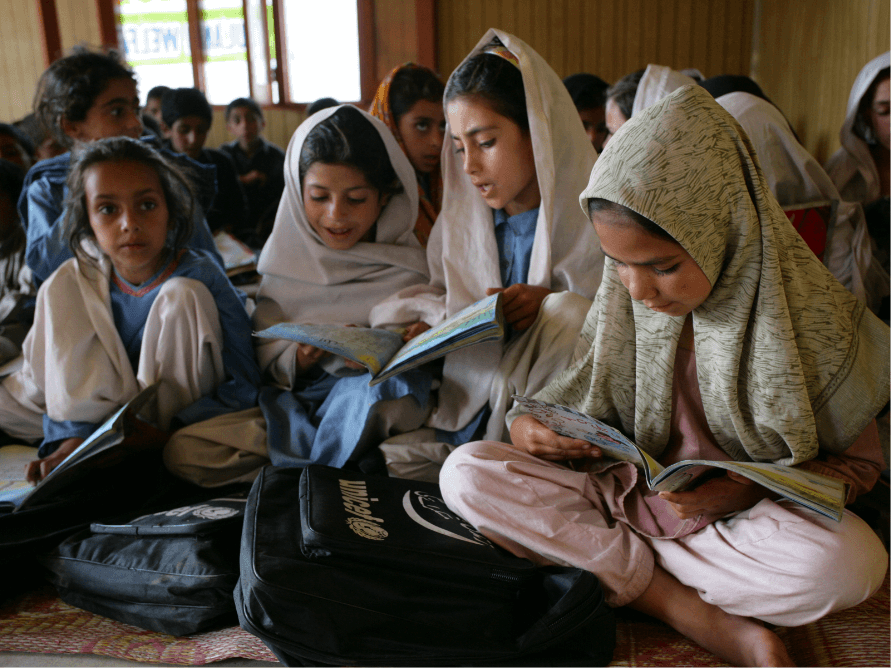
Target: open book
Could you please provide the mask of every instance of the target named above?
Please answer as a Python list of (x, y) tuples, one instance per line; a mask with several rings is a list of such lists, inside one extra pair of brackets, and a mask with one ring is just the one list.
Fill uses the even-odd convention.
[(302, 325), (290, 323), (281, 323), (256, 333), (258, 337), (284, 339), (312, 345), (364, 365), (372, 375), (369, 385), (375, 385), (388, 378), (443, 356), (455, 350), (481, 342), (501, 339), (504, 334), (501, 293), (497, 293), (474, 303), (437, 326), (417, 336), (407, 343), (402, 341), (403, 333), (386, 330), (338, 325)]
[[(10, 483), (0, 490), (0, 502), (11, 503), (16, 506), (16, 511), (42, 503), (74, 484), (86, 475), (126, 454), (131, 454), (131, 449), (123, 453), (117, 448), (134, 429), (134, 418), (156, 395), (159, 387), (155, 384), (144, 389), (129, 402), (115, 412), (88, 438), (35, 486), (20, 481), (24, 479), (24, 462), (18, 461), (21, 480), (4, 480), (0, 483)], [(23, 452), (17, 449), (4, 453), (8, 449), (4, 448), (0, 450), (0, 457), (11, 465), (3, 467), (9, 470), (13, 465), (13, 458), (20, 458)], [(32, 453), (28, 461), (36, 459), (37, 448), (28, 448)]]
[(680, 491), (696, 485), (700, 477), (717, 469), (724, 469), (744, 476), (780, 495), (837, 521), (841, 520), (847, 494), (846, 483), (835, 478), (796, 468), (770, 463), (727, 461), (687, 460), (664, 467), (617, 430), (591, 417), (565, 406), (547, 403), (521, 396), (514, 396), (517, 402), (541, 423), (558, 434), (587, 441), (599, 447), (605, 455), (617, 460), (630, 461), (643, 470), (648, 486), (655, 491)]
[(214, 236), (214, 241), (217, 249), (223, 259), (227, 275), (231, 277), (238, 274), (256, 269), (257, 256), (248, 246), (224, 230), (220, 230)]

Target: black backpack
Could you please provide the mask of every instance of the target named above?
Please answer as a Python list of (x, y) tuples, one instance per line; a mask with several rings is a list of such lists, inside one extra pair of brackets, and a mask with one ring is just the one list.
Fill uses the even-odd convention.
[(39, 559), (65, 603), (141, 628), (177, 635), (185, 635), (220, 628), (237, 623), (233, 594), (238, 575), (238, 556), (248, 485), (240, 485), (226, 490), (214, 490), (213, 494), (230, 493), (208, 500), (209, 490), (203, 490), (204, 499), (191, 498), (191, 503), (116, 522), (95, 523), (71, 536)]
[(579, 569), (556, 567), (540, 568), (499, 548), (445, 506), (437, 485), (312, 465), (304, 470), (265, 468), (255, 481), (247, 505), (242, 542), (241, 577), (234, 593), (241, 627), (261, 638), (284, 665), (608, 665), (615, 645), (615, 620), (594, 574)]

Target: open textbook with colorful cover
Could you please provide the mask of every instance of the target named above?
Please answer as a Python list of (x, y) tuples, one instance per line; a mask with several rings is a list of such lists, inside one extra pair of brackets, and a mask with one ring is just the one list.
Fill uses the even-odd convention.
[(157, 395), (158, 385), (154, 384), (142, 390), (132, 400), (116, 411), (79, 446), (34, 487), (24, 480), (25, 466), (28, 462), (37, 458), (37, 448), (29, 448), (30, 458), (20, 445), (0, 449), (0, 468), (6, 478), (0, 480), (0, 502), (11, 503), (16, 507), (16, 511), (42, 503), (68, 488), (86, 475), (122, 455), (118, 448), (133, 431), (134, 417)]
[(437, 326), (426, 331), (406, 343), (402, 339), (404, 333), (379, 329), (333, 325), (303, 325), (291, 323), (280, 323), (256, 333), (259, 337), (284, 339), (312, 345), (364, 365), (372, 375), (371, 385), (375, 385), (388, 378), (443, 356), (455, 350), (486, 341), (501, 339), (505, 335), (500, 292), (474, 303)]
[(664, 467), (617, 430), (591, 417), (565, 406), (546, 403), (517, 395), (513, 398), (541, 423), (558, 434), (587, 441), (599, 447), (605, 455), (617, 460), (630, 461), (643, 470), (649, 488), (658, 491), (682, 491), (697, 484), (697, 478), (717, 468), (735, 472), (791, 500), (837, 521), (841, 520), (847, 494), (846, 483), (838, 479), (802, 469), (769, 463), (728, 461), (686, 460)]

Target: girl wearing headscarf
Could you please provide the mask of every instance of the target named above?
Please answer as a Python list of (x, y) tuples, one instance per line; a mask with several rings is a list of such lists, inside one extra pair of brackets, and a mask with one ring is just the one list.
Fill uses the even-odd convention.
[(605, 110), (605, 117), (607, 128), (607, 136), (604, 142), (604, 146), (625, 122), (635, 114), (655, 103), (681, 86), (696, 84), (696, 80), (689, 76), (665, 66), (651, 64), (644, 70), (634, 72), (624, 77), (606, 91), (607, 99)]
[[(262, 277), (252, 322), (258, 331), (282, 322), (367, 326), (371, 306), (404, 287), (428, 280), (425, 256), (412, 230), (418, 214), (415, 172), (393, 136), (382, 122), (348, 104), (317, 112), (296, 130), (286, 153), (285, 188), (273, 230), (259, 259), (258, 270)], [(259, 407), (175, 434), (165, 451), (165, 463), (178, 475), (208, 487), (252, 478), (264, 464), (298, 468), (313, 463), (339, 467), (358, 460), (393, 431), (407, 431), (419, 427), (429, 411), (430, 375), (425, 371), (414, 369), (369, 388), (369, 373), (310, 345), (277, 339), (261, 339), (255, 351), (267, 385), (261, 389)]]
[[(600, 157), (580, 198), (597, 230), (607, 260), (603, 280), (579, 340), (574, 363), (535, 398), (569, 406), (617, 427), (663, 465), (687, 459), (762, 461), (799, 467), (840, 478), (850, 484), (848, 501), (872, 487), (883, 465), (874, 417), (889, 399), (889, 329), (837, 282), (804, 243), (772, 196), (749, 140), (736, 122), (699, 86), (682, 88), (628, 121)], [(583, 441), (559, 436), (528, 415), (520, 415), (511, 423), (512, 445), (481, 441), (460, 447), (447, 459), (439, 482), (448, 505), (497, 543), (540, 564), (570, 564), (596, 573), (612, 606), (630, 606), (659, 618), (734, 665), (792, 665), (781, 640), (757, 620), (779, 625), (801, 625), (865, 600), (880, 586), (887, 568), (887, 553), (868, 525), (848, 511), (838, 523), (731, 474), (710, 478), (691, 491), (651, 493), (632, 463), (602, 460), (600, 450)]]
[(823, 261), (832, 274), (850, 291), (870, 307), (874, 312), (878, 312), (882, 297), (889, 293), (889, 277), (873, 257), (868, 230), (862, 208), (859, 203), (841, 201), (841, 197), (831, 179), (817, 162), (797, 140), (782, 113), (769, 101), (746, 92), (732, 92), (715, 99), (739, 122), (752, 142), (759, 159), (763, 174), (773, 195), (784, 209), (831, 200), (836, 206), (828, 226)]
[[(891, 52), (887, 52), (871, 60), (859, 73), (850, 92), (844, 123), (840, 131), (841, 148), (826, 162), (826, 169), (845, 201), (861, 202), (866, 205), (889, 196), (889, 135), (888, 92), (889, 70), (891, 66)], [(884, 84), (884, 98), (880, 99), (876, 94)], [(881, 108), (873, 106), (879, 102), (884, 102)]]
[[(534, 50), (511, 34), (491, 29), (450, 77), (445, 92), (448, 149), (443, 151), (444, 205), (426, 251), (432, 280), (400, 292), (371, 311), (372, 325), (410, 325), (409, 336), (438, 323), (491, 293), (503, 292), (505, 321), (512, 327), (506, 341), (475, 345), (446, 355), (437, 404), (421, 433), (406, 437), (390, 451), (405, 457), (412, 449), (406, 441), (414, 440), (431, 460), (441, 462), (451, 446), (471, 440), (477, 432), (496, 439), (508, 438), (504, 418), (513, 394), (538, 390), (567, 365), (582, 321), (599, 284), (603, 263), (590, 222), (572, 203), (596, 157), (562, 80)], [(401, 469), (399, 475), (414, 475)]]
[(422, 246), (426, 246), (433, 226), (440, 211), (442, 199), (442, 181), (440, 162), (444, 139), (444, 114), (442, 106), (443, 83), (433, 71), (414, 63), (407, 63), (391, 70), (379, 86), (369, 113), (386, 124), (409, 159), (417, 174), (419, 207), (415, 233)]

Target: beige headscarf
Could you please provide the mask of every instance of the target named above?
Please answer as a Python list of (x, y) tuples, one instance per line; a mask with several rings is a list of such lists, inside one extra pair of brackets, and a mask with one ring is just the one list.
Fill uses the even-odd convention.
[[(794, 464), (814, 457), (819, 449), (843, 452), (862, 432), (889, 398), (889, 330), (841, 286), (806, 246), (771, 195), (748, 138), (734, 119), (699, 86), (686, 86), (635, 116), (619, 130), (599, 159), (579, 200), (586, 211), (588, 198), (601, 198), (626, 206), (660, 225), (688, 251), (714, 287), (705, 301), (692, 313), (699, 384), (707, 422), (719, 445), (734, 459)], [(607, 262), (602, 283), (582, 332), (575, 364), (537, 395), (537, 399), (566, 404), (620, 427), (653, 456), (659, 456), (668, 443), (675, 353), (684, 318), (657, 313), (631, 300), (611, 261)]]
[[(369, 311), (373, 305), (402, 288), (429, 279), (425, 255), (413, 232), (418, 210), (418, 194), (414, 169), (389, 130), (380, 120), (350, 105), (343, 105), (318, 112), (301, 124), (294, 134), (287, 150), (285, 165), (285, 187), (273, 230), (260, 255), (258, 271), (263, 276), (253, 320), (255, 329), (260, 330), (280, 322), (292, 322), (304, 324), (353, 324), (367, 326)], [(391, 163), (403, 187), (403, 192), (391, 197), (378, 218), (374, 242), (358, 242), (348, 250), (334, 250), (326, 246), (307, 220), (299, 174), (299, 157), (306, 137), (315, 126), (345, 106), (361, 114), (379, 134), (386, 148)], [(264, 373), (270, 373), (279, 384), (289, 387), (293, 379), (295, 344), (276, 339), (263, 339), (257, 346), (258, 360)]]
[(850, 93), (846, 111), (846, 117), (840, 132), (841, 148), (832, 155), (826, 164), (826, 170), (845, 200), (866, 203), (873, 202), (881, 196), (881, 187), (877, 170), (868, 144), (853, 131), (860, 102), (881, 70), (891, 66), (891, 52), (886, 52), (866, 64), (858, 75)]

